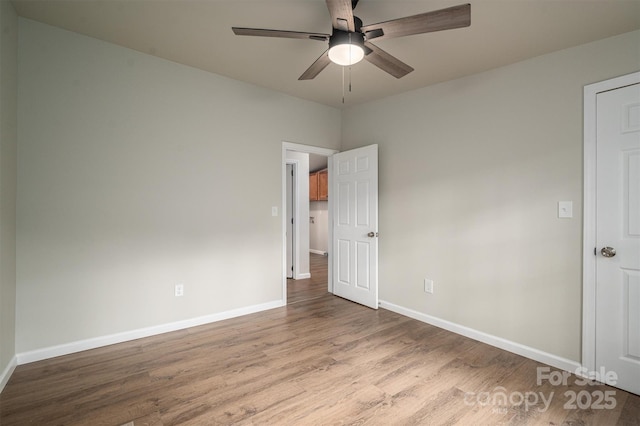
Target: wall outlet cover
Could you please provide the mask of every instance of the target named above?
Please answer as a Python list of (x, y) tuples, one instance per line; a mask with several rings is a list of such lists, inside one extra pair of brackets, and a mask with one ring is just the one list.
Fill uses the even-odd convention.
[(175, 285), (175, 296), (178, 297), (183, 296), (184, 294), (184, 285), (182, 284), (179, 284)]

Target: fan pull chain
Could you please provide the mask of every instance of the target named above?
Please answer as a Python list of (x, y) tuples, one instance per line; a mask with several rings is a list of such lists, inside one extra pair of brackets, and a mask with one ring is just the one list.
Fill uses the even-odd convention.
[(350, 64), (349, 69), (349, 93), (353, 92), (352, 91), (351, 76), (351, 74), (352, 66)]
[(346, 67), (341, 67), (342, 69), (342, 102), (344, 105), (345, 101), (345, 83), (344, 68)]
[(353, 56), (352, 51), (352, 47), (353, 45), (351, 41), (351, 33), (349, 33), (349, 58), (350, 56), (349, 65), (349, 93), (351, 93), (351, 72), (352, 64), (351, 64)]

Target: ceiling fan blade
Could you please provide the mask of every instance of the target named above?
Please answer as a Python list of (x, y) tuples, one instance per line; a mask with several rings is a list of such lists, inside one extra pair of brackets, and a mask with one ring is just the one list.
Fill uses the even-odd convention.
[(299, 77), (298, 81), (299, 80), (310, 80), (314, 78), (324, 69), (331, 63), (331, 61), (328, 56), (328, 48), (300, 77)]
[(470, 26), (470, 3), (456, 6), (384, 22), (365, 26), (362, 26), (361, 31), (369, 41), (375, 39), (379, 40), (388, 38), (399, 37), (464, 27)]
[(302, 39), (307, 39), (323, 41), (328, 41), (330, 36), (329, 34), (301, 32), (293, 31), (276, 30), (251, 28), (232, 27), (233, 32), (237, 35), (253, 36), (272, 37)]
[(333, 28), (344, 31), (353, 32), (355, 31), (355, 26), (353, 14), (353, 6), (351, 0), (325, 0), (332, 19)]
[(366, 60), (375, 65), (381, 69), (397, 78), (400, 78), (413, 71), (413, 68), (369, 42), (365, 42), (365, 47), (369, 49), (365, 57)]

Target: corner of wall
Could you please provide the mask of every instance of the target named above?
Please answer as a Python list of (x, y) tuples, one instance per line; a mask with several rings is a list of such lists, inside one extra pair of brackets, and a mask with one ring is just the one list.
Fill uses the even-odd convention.
[(11, 376), (17, 365), (17, 356), (14, 355), (12, 359), (9, 362), (0, 375), (0, 393), (1, 393), (11, 377)]
[(16, 198), (17, 134), (17, 60), (18, 17), (12, 3), (8, 1), (0, 1), (0, 195), (0, 372), (0, 392), (4, 387), (16, 365), (15, 346), (16, 263)]

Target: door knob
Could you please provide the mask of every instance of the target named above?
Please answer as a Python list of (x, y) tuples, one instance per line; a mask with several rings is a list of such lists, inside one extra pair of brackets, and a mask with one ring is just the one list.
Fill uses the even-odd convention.
[(366, 235), (371, 238), (376, 237), (378, 237), (378, 233), (376, 232), (370, 232)]
[(610, 247), (605, 247), (601, 249), (601, 252), (602, 256), (610, 258), (615, 256), (616, 255), (616, 251), (614, 248)]

